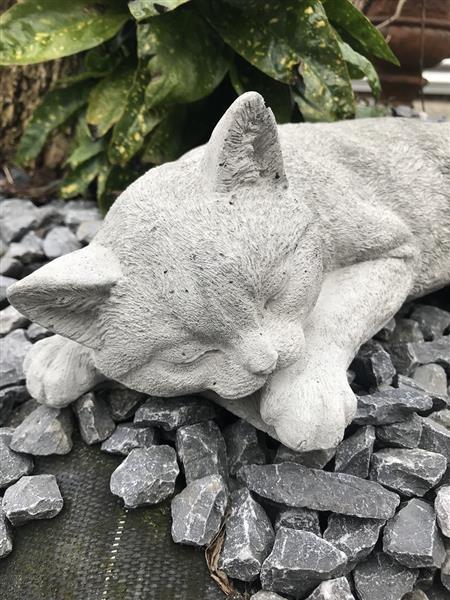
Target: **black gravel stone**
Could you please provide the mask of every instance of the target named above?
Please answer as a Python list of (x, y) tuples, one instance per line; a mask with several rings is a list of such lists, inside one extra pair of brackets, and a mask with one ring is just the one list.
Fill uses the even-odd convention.
[(40, 474), (42, 475), (24, 476), (18, 481), (6, 490), (3, 499), (2, 507), (9, 521), (14, 525), (20, 525), (30, 520), (53, 518), (63, 509), (63, 500), (55, 476), (50, 474)]
[(395, 373), (395, 369), (393, 365), (389, 354), (384, 349), (380, 343), (374, 340), (370, 341), (362, 345), (352, 363), (350, 367), (355, 374), (355, 382), (367, 389), (379, 386), (386, 383), (390, 383)]
[(370, 463), (372, 453), (375, 439), (375, 430), (373, 426), (368, 426), (360, 428), (352, 435), (338, 445), (335, 458), (335, 471), (347, 473), (362, 478), (367, 478), (369, 473)]
[(355, 586), (359, 600), (401, 600), (404, 594), (411, 592), (418, 575), (418, 569), (410, 569), (400, 564), (391, 557), (381, 552), (370, 557), (364, 562), (357, 565), (353, 573)]
[(153, 445), (157, 442), (157, 438), (155, 429), (150, 427), (138, 427), (131, 423), (120, 423), (110, 437), (105, 440), (101, 446), (102, 450), (112, 454), (127, 455), (135, 448), (147, 448)]
[(101, 442), (110, 437), (115, 428), (115, 424), (110, 415), (107, 405), (101, 398), (97, 397), (91, 392), (79, 397), (72, 406), (78, 420), (81, 436), (85, 443), (90, 445)]
[(2, 340), (2, 350), (0, 354), (0, 379), (2, 387), (23, 384), (25, 377), (23, 367), (23, 361), (28, 351), (31, 347), (31, 344), (25, 335), (23, 329), (17, 329), (5, 336)]
[(350, 517), (345, 515), (331, 514), (328, 521), (328, 525), (324, 533), (323, 537), (337, 548), (346, 554), (350, 567), (366, 558), (371, 552), (375, 546), (379, 538), (380, 531), (385, 523), (385, 520), (371, 519), (362, 519), (355, 517)]
[(336, 452), (336, 448), (320, 450), (316, 450), (305, 452), (297, 452), (281, 444), (280, 443), (273, 461), (275, 463), (292, 462), (313, 468), (321, 469), (332, 459)]
[(63, 455), (68, 453), (72, 448), (72, 418), (70, 409), (66, 408), (61, 410), (45, 406), (40, 406), (30, 413), (16, 429), (12, 437), (10, 445), (11, 449), (16, 451), (26, 453), (37, 456), (45, 456), (55, 454)]
[(281, 527), (285, 527), (299, 530), (308, 531), (316, 535), (321, 536), (321, 532), (318, 512), (305, 508), (281, 508), (278, 513), (275, 522), (274, 528), (276, 532)]
[(354, 423), (362, 425), (366, 424), (377, 425), (383, 425), (398, 422), (403, 420), (409, 415), (414, 412), (419, 412), (431, 410), (433, 406), (432, 398), (427, 394), (418, 390), (389, 388), (387, 389), (363, 396), (358, 396), (358, 403), (357, 412), (354, 419)]
[(395, 346), (392, 350), (391, 356), (394, 364), (398, 371), (402, 374), (408, 375), (413, 372), (417, 366), (432, 363), (436, 363), (442, 365), (448, 374), (450, 371), (450, 336), (444, 336), (433, 341), (412, 343)]
[(344, 576), (339, 578), (322, 582), (306, 600), (355, 600), (355, 598), (351, 591), (348, 581)]
[(0, 490), (7, 487), (19, 479), (24, 475), (30, 474), (33, 470), (34, 466), (33, 459), (27, 455), (19, 454), (10, 449), (9, 445), (10, 441), (9, 436), (3, 435), (0, 439)]
[(181, 462), (183, 466), (186, 482), (189, 483), (196, 479), (200, 479), (208, 475), (215, 474), (220, 475), (226, 480), (228, 476), (226, 447), (225, 442), (218, 426), (212, 421), (208, 421), (182, 427), (177, 430), (176, 439), (176, 447)]
[(25, 385), (18, 385), (16, 386), (10, 386), (0, 389), (0, 425), (6, 423), (14, 408), (19, 404), (23, 403), (30, 397)]
[(165, 430), (171, 430), (209, 420), (215, 417), (217, 413), (215, 405), (206, 399), (194, 396), (183, 396), (174, 398), (164, 398), (150, 397), (136, 412), (134, 421), (137, 425), (152, 426), (160, 427)]
[(228, 466), (230, 475), (234, 476), (241, 466), (251, 464), (264, 464), (266, 461), (265, 453), (259, 442), (256, 429), (250, 424), (243, 420), (239, 419), (224, 430), (223, 435), (225, 441), (228, 458)]
[(441, 337), (450, 326), (450, 313), (435, 306), (423, 305), (415, 305), (414, 309), (409, 317), (416, 321), (419, 325), (424, 337), (428, 341)]
[(380, 426), (376, 428), (376, 436), (378, 440), (389, 446), (401, 448), (417, 448), (420, 442), (422, 431), (422, 419), (418, 415), (413, 413), (403, 421), (387, 425)]
[(134, 415), (136, 410), (148, 396), (115, 383), (114, 386), (100, 391), (99, 390), (98, 397), (104, 400), (109, 409), (112, 419), (116, 422), (121, 422), (126, 421)]

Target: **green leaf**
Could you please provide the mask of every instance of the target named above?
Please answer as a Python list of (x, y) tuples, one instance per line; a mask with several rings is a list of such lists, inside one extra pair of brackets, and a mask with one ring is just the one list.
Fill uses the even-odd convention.
[(388, 61), (399, 66), (399, 61), (390, 48), (380, 31), (375, 27), (365, 15), (352, 4), (351, 0), (322, 0), (329, 20), (358, 41), (367, 53)]
[(364, 103), (358, 103), (356, 107), (355, 118), (370, 118), (391, 116), (391, 110), (387, 106), (381, 105), (368, 105)]
[(88, 94), (92, 86), (92, 81), (86, 81), (67, 88), (59, 89), (49, 92), (35, 110), (20, 140), (15, 158), (18, 163), (23, 165), (28, 163), (36, 158), (42, 149), (49, 135), (53, 130), (61, 125), (76, 112), (86, 103)]
[(197, 5), (227, 43), (246, 60), (269, 76), (296, 89), (296, 97), (302, 110), (307, 108), (307, 117), (316, 120), (331, 120), (351, 117), (354, 113), (354, 99), (349, 74), (334, 31), (319, 0), (292, 0), (288, 2), (262, 2), (255, 0), (240, 3), (233, 0), (217, 0), (213, 3), (206, 0), (197, 0)]
[(138, 25), (138, 51), (141, 57), (150, 56), (148, 66), (151, 78), (146, 91), (146, 105), (150, 107), (196, 101), (210, 94), (222, 80), (228, 68), (228, 59), (224, 44), (219, 37), (192, 5), (185, 5), (176, 10), (152, 19), (149, 24)]
[(263, 96), (267, 104), (272, 110), (278, 123), (288, 123), (291, 119), (294, 105), (290, 87), (266, 75), (246, 61), (237, 56), (233, 64), (230, 69), (230, 80), (237, 94), (240, 95), (247, 91), (257, 91)]
[(349, 71), (351, 77), (355, 79), (366, 77), (373, 94), (377, 99), (379, 97), (381, 90), (381, 84), (377, 73), (371, 62), (365, 57), (353, 50), (347, 43), (340, 41), (339, 43), (344, 59), (347, 63)]
[(108, 157), (111, 163), (120, 165), (124, 165), (142, 148), (145, 138), (150, 132), (165, 116), (165, 109), (153, 110), (146, 105), (145, 95), (150, 75), (146, 65), (139, 67), (135, 75), (135, 79), (127, 100), (126, 110), (114, 127), (108, 150)]
[(85, 193), (90, 183), (93, 182), (105, 164), (105, 156), (94, 156), (94, 157), (80, 165), (65, 178), (60, 187), (60, 196), (65, 199), (75, 197)]
[(114, 36), (129, 18), (129, 14), (122, 0), (71, 0), (66, 2), (59, 0), (24, 0), (14, 5), (0, 17), (0, 65), (21, 65), (35, 63), (70, 55), (96, 46)]
[(71, 151), (69, 156), (66, 161), (66, 164), (70, 165), (71, 169), (74, 169), (84, 162), (97, 155), (105, 149), (105, 140), (101, 139), (96, 141), (92, 139), (89, 129), (86, 122), (85, 115), (82, 115), (79, 119), (76, 129)]
[(176, 109), (172, 109), (169, 113), (155, 128), (151, 133), (146, 141), (146, 145), (141, 158), (143, 162), (157, 165), (177, 159), (187, 148), (184, 139), (184, 128), (186, 116), (186, 111), (184, 107), (177, 107)]
[(127, 99), (133, 83), (135, 67), (123, 67), (102, 80), (91, 90), (89, 97), (86, 119), (89, 125), (95, 127), (95, 132), (97, 137), (103, 136), (121, 117), (127, 104)]
[(132, 0), (128, 3), (128, 7), (133, 17), (138, 21), (140, 21), (149, 17), (157, 16), (166, 12), (173, 10), (179, 6), (189, 1), (190, 0), (160, 0), (156, 1), (150, 0)]

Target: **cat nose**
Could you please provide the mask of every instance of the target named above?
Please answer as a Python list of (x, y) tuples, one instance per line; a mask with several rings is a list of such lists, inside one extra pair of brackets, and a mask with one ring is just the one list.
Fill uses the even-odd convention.
[(270, 375), (275, 369), (277, 364), (278, 358), (278, 353), (274, 351), (274, 352), (269, 355), (265, 356), (264, 359), (254, 360), (249, 361), (248, 366), (249, 370), (253, 373), (257, 375)]

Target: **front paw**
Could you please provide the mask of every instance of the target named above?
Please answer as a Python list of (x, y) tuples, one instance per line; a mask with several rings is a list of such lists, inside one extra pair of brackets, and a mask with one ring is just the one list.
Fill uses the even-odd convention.
[(54, 335), (40, 341), (33, 345), (24, 360), (24, 370), (26, 377), (26, 385), (30, 395), (40, 403), (51, 407), (58, 408), (66, 406), (91, 389), (104, 378), (96, 369), (92, 357), (92, 350), (84, 347), (77, 343), (58, 335)]
[(260, 409), (263, 420), (269, 425), (273, 426), (281, 442), (295, 451), (307, 451), (332, 448), (338, 445), (343, 438), (346, 426), (350, 423), (356, 411), (356, 398), (348, 384), (345, 369), (327, 370), (315, 368), (299, 372), (298, 366), (293, 366), (275, 373), (262, 391)]

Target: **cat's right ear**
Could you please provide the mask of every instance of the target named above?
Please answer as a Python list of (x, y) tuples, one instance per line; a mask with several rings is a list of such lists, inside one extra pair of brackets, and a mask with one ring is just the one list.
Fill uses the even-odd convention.
[(112, 287), (122, 274), (118, 260), (110, 250), (97, 244), (90, 244), (89, 246), (56, 259), (9, 287), (7, 291), (8, 299), (17, 310), (30, 319), (55, 332), (94, 349), (99, 346), (101, 335), (99, 324), (99, 311), (110, 293)]
[(229, 192), (236, 188), (254, 184), (264, 184), (275, 185), (286, 184), (286, 178), (276, 122), (272, 111), (267, 107), (261, 95), (255, 92), (247, 92), (236, 99), (220, 120), (213, 132), (206, 148), (202, 166), (202, 175), (205, 179), (205, 185), (214, 191), (221, 192)]

